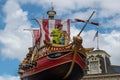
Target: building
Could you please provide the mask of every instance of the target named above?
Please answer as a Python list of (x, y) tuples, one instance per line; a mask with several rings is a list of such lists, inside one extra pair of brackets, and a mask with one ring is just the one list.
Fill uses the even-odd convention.
[(85, 71), (85, 75), (82, 80), (120, 80), (120, 66), (115, 65), (111, 65), (111, 63), (109, 57), (110, 59), (110, 55), (104, 51), (102, 50), (95, 50), (90, 52), (89, 53), (87, 59), (87, 64), (86, 62), (87, 66)]

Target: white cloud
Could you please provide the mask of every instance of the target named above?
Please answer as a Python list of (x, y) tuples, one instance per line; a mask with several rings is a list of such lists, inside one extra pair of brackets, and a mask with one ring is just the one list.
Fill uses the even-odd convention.
[(107, 20), (105, 24), (104, 20), (102, 23), (102, 26), (105, 28), (120, 28), (120, 21), (119, 23), (120, 19), (120, 15), (114, 15), (112, 19)]
[(30, 28), (30, 24), (31, 25), (27, 19), (27, 12), (23, 11), (18, 3), (14, 1), (10, 0), (8, 0), (4, 6), (4, 8), (3, 9), (6, 15), (5, 21), (6, 25), (4, 30), (2, 31), (0, 31), (1, 36), (0, 37), (0, 43), (4, 45), (2, 49), (1, 50), (2, 55), (7, 58), (14, 58), (12, 59), (16, 58), (20, 59), (24, 57), (27, 52), (28, 45), (29, 47), (31, 44), (31, 34), (32, 33), (23, 31), (23, 29), (28, 28)]
[(100, 2), (101, 6), (100, 6), (103, 11), (100, 11), (102, 15), (100, 16), (107, 17), (112, 16), (116, 14), (116, 13), (120, 13), (120, 7), (119, 3), (120, 1), (118, 0), (101, 0)]
[(1, 76), (0, 75), (0, 80), (19, 80), (21, 79), (17, 76), (5, 75)]
[(112, 31), (111, 33), (107, 34), (101, 34), (100, 37), (100, 49), (102, 49), (106, 51), (107, 53), (111, 55), (111, 58), (112, 64), (117, 64), (115, 65), (119, 64), (120, 66), (119, 59), (120, 57), (117, 55), (119, 55), (120, 41), (120, 32), (118, 31)]
[[(26, 4), (24, 3), (29, 3), (37, 5), (44, 7), (44, 9), (46, 9), (50, 8), (50, 5), (52, 1), (53, 3), (53, 4), (55, 8), (55, 9), (57, 12), (57, 16), (62, 17), (62, 19), (64, 15), (64, 17), (75, 18), (82, 18), (86, 17), (87, 14), (89, 16), (91, 10), (91, 13), (94, 9), (96, 12), (95, 18), (98, 19), (103, 20), (101, 21), (100, 22), (105, 24), (108, 25), (109, 23), (112, 24), (109, 28), (114, 28), (116, 26), (120, 27), (118, 26), (120, 26), (119, 22), (120, 18), (119, 16), (120, 12), (120, 4), (119, 6), (120, 1), (118, 0), (43, 0), (45, 1), (41, 0), (28, 0), (22, 1), (24, 0), (18, 0), (19, 2), (23, 4), (23, 3)], [(104, 21), (105, 19), (107, 20), (106, 23)], [(105, 18), (110, 18), (108, 19)], [(106, 26), (102, 26), (105, 27), (106, 27)], [(116, 18), (118, 19), (115, 19)]]

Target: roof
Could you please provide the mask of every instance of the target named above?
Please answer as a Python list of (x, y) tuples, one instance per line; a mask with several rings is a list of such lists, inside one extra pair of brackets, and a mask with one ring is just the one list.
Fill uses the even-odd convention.
[(111, 66), (115, 71), (116, 73), (120, 74), (120, 66), (116, 65), (111, 65)]
[(104, 53), (108, 55), (110, 58), (110, 56), (106, 51), (102, 50), (98, 50), (100, 49), (96, 50), (90, 52), (88, 52), (92, 54), (95, 53)]

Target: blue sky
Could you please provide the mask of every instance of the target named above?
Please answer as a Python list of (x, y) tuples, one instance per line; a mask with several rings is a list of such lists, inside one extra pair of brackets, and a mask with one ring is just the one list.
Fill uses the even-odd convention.
[[(19, 76), (17, 73), (18, 65), (20, 62), (24, 57), (28, 51), (28, 46), (29, 48), (32, 44), (32, 37), (30, 32), (29, 31), (25, 31), (22, 29), (26, 29), (35, 28), (39, 27), (36, 22), (31, 19), (34, 18), (38, 18), (47, 17), (46, 12), (46, 11), (50, 9), (50, 5), (52, 1), (53, 3), (54, 8), (57, 12), (56, 18), (60, 18), (64, 19), (67, 18), (72, 19), (79, 18), (85, 20), (89, 17), (92, 12), (93, 11), (97, 11), (96, 12), (92, 18), (91, 21), (99, 22), (100, 23), (99, 30), (99, 47), (101, 50), (105, 50), (109, 55), (111, 55), (110, 59), (112, 65), (120, 65), (119, 61), (120, 57), (120, 56), (118, 56), (120, 52), (119, 47), (120, 49), (120, 4), (119, 6), (120, 0), (0, 0), (0, 80), (19, 80)], [(96, 26), (89, 24), (85, 29), (82, 34), (83, 40), (84, 40), (83, 45), (85, 47), (94, 47), (96, 50), (96, 41), (93, 41), (93, 38), (96, 32)], [(83, 25), (83, 23), (72, 23), (71, 26), (71, 37), (79, 33), (79, 31)]]

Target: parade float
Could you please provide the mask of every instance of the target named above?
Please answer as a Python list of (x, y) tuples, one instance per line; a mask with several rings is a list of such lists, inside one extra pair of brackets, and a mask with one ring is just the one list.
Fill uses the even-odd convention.
[[(80, 80), (84, 75), (84, 71), (86, 68), (86, 59), (88, 52), (93, 50), (93, 48), (84, 48), (82, 45), (83, 40), (81, 36), (80, 35), (82, 31), (83, 31), (87, 24), (90, 24), (99, 25), (98, 23), (94, 22), (90, 22), (91, 17), (92, 17), (95, 12), (93, 11), (88, 20), (74, 19), (77, 22), (83, 22), (84, 24), (82, 28), (79, 33), (72, 37), (72, 39), (70, 42), (70, 27), (71, 19), (61, 20), (63, 19), (54, 19), (54, 17), (56, 14), (56, 12), (53, 7), (51, 9), (47, 11), (48, 17), (48, 19), (42, 18), (44, 19), (34, 18), (33, 20), (37, 21), (37, 22), (40, 27), (39, 29), (33, 30), (34, 40), (34, 44), (33, 46), (28, 48), (29, 50), (29, 51), (26, 55), (26, 56), (21, 62), (19, 65), (19, 69), (18, 72), (20, 75), (20, 79), (23, 80)], [(63, 26), (63, 30), (67, 32), (67, 34), (69, 35), (65, 36), (65, 40), (64, 44), (55, 44), (51, 42), (52, 37), (51, 39), (50, 35), (51, 31), (55, 28), (57, 24), (62, 24)]]

